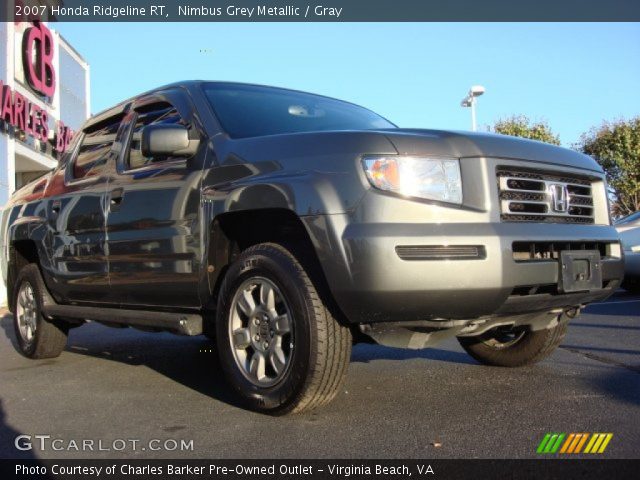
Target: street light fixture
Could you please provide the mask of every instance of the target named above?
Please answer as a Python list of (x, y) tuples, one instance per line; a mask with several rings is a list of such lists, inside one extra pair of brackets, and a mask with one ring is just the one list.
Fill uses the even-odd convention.
[(472, 86), (467, 95), (461, 102), (461, 107), (471, 108), (472, 128), (473, 131), (476, 131), (476, 116), (475, 105), (477, 101), (476, 98), (484, 94), (485, 92), (485, 87), (478, 85)]

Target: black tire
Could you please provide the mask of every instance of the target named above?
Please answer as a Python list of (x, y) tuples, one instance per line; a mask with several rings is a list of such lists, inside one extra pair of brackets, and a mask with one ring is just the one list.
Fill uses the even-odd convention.
[[(244, 251), (230, 266), (222, 283), (218, 299), (216, 329), (217, 344), (221, 365), (226, 377), (243, 404), (253, 410), (276, 415), (308, 411), (329, 403), (336, 395), (344, 379), (350, 358), (352, 340), (350, 330), (337, 321), (323, 302), (314, 284), (301, 264), (289, 250), (278, 244), (265, 243), (253, 246)], [(239, 305), (234, 302), (244, 286), (251, 283), (255, 279), (274, 285), (290, 312), (291, 333), (286, 343), (290, 346), (286, 366), (272, 385), (262, 386), (251, 380), (237, 358), (237, 349), (242, 347), (232, 346), (231, 325), (233, 321), (231, 309)], [(255, 347), (248, 346), (248, 351)]]
[(637, 294), (640, 293), (640, 278), (634, 277), (632, 278), (625, 278), (621, 285), (621, 287), (631, 293)]
[[(18, 274), (13, 290), (14, 320), (14, 327), (19, 351), (28, 358), (37, 359), (54, 358), (59, 356), (67, 344), (69, 326), (64, 321), (51, 321), (45, 318), (42, 313), (43, 295), (46, 290), (41, 274), (37, 265), (29, 264), (22, 268)], [(30, 287), (34, 297), (33, 317), (35, 321), (35, 332), (29, 340), (25, 334), (21, 332), (21, 323), (19, 317), (21, 310), (18, 297), (22, 289)]]
[(515, 339), (511, 343), (502, 341), (501, 334), (497, 329), (491, 330), (479, 336), (467, 337), (458, 337), (459, 342), (466, 352), (483, 365), (507, 367), (518, 367), (537, 363), (552, 353), (561, 343), (566, 333), (567, 322), (560, 322), (555, 328), (533, 331), (524, 328), (513, 333)]

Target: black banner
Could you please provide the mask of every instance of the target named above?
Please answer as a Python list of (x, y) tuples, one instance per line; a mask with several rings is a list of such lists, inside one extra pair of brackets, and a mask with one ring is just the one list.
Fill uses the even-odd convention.
[(89, 479), (93, 478), (106, 479), (124, 478), (130, 480), (164, 479), (171, 478), (188, 479), (221, 478), (234, 480), (251, 478), (298, 479), (306, 478), (323, 479), (351, 479), (355, 480), (424, 478), (465, 479), (499, 478), (504, 479), (613, 479), (620, 480), (636, 478), (640, 460), (426, 460), (199, 460), (0, 460), (0, 476), (3, 480), (14, 479)]
[(31, 21), (35, 20), (77, 22), (137, 21), (142, 22), (345, 22), (399, 22), (476, 21), (575, 21), (582, 22), (613, 21), (627, 22), (640, 21), (640, 0), (528, 0), (348, 0), (227, 0), (221, 1), (199, 0), (35, 0), (27, 2), (3, 1), (0, 10), (0, 21)]

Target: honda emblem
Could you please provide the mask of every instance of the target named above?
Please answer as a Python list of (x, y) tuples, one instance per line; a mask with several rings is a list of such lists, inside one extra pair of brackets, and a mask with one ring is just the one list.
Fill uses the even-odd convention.
[(568, 211), (569, 201), (569, 195), (568, 190), (566, 185), (562, 184), (550, 184), (549, 190), (551, 197), (551, 205), (554, 212), (561, 213), (565, 213)]

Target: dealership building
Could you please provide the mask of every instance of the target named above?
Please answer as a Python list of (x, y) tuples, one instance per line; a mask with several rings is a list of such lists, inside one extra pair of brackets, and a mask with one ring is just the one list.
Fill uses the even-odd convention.
[[(67, 41), (45, 23), (35, 22), (0, 22), (0, 205), (4, 205), (14, 191), (56, 166), (58, 160), (67, 147), (74, 133), (90, 115), (89, 76), (89, 65)], [(6, 302), (6, 290), (0, 279), (0, 303)]]

